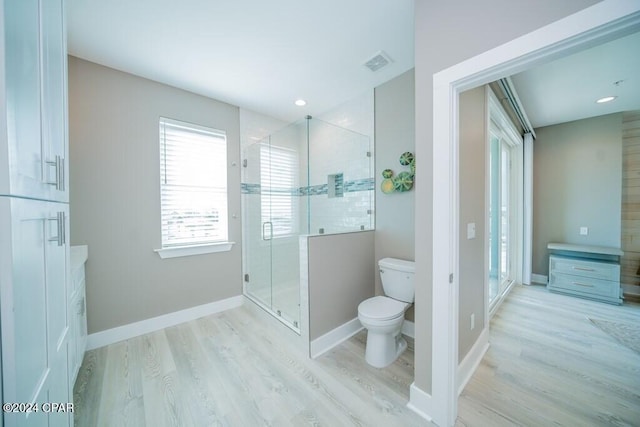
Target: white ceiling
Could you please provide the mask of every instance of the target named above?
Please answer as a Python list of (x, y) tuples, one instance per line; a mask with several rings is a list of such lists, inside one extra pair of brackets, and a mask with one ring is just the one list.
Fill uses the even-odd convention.
[[(640, 32), (566, 57), (512, 76), (512, 80), (526, 112), (534, 128), (629, 110), (640, 110)], [(615, 101), (604, 104), (597, 104), (595, 100), (610, 95), (619, 96)], [(624, 80), (617, 88), (613, 82)]]
[[(413, 67), (414, 59), (413, 0), (180, 0), (68, 0), (68, 50), (71, 55), (288, 121), (294, 121), (308, 114), (319, 114), (385, 82)], [(363, 63), (380, 50), (385, 51), (394, 62), (374, 73), (364, 67)], [(301, 97), (308, 102), (306, 107), (296, 107), (293, 101)]]

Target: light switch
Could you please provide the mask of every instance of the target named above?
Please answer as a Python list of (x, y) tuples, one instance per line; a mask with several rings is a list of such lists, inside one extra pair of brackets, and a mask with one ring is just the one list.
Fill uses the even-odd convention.
[(580, 227), (580, 235), (584, 235), (584, 236), (588, 235), (588, 227), (584, 226)]
[(476, 234), (476, 227), (475, 223), (468, 223), (467, 226), (467, 239), (474, 239)]

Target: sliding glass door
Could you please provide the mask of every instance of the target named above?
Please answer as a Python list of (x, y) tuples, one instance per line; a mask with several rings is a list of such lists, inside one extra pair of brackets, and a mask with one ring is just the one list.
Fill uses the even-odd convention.
[(521, 280), (522, 272), (523, 218), (523, 139), (495, 98), (490, 96), (489, 109), (490, 115), (488, 141), (489, 156), (488, 173), (488, 254), (488, 291), (489, 313), (493, 311), (515, 281)]
[(495, 302), (498, 296), (505, 292), (513, 279), (511, 272), (513, 238), (512, 227), (512, 214), (511, 197), (512, 189), (511, 168), (512, 146), (495, 133), (491, 131), (490, 138), (490, 145), (489, 228), (489, 301), (490, 306)]

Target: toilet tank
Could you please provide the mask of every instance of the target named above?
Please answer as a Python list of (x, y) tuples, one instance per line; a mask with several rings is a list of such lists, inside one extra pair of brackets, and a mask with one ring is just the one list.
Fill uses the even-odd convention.
[(414, 276), (415, 270), (415, 263), (412, 261), (390, 258), (382, 258), (378, 263), (382, 284), (385, 295), (394, 299), (401, 301), (412, 303), (414, 302), (415, 292)]

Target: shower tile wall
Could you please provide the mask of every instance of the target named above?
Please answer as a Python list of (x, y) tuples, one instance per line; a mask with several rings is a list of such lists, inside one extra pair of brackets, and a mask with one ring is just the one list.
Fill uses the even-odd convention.
[[(310, 186), (309, 190), (310, 226), (310, 234), (325, 233), (338, 233), (372, 228), (372, 205), (373, 183), (370, 170), (370, 151), (368, 138), (356, 133), (344, 130), (322, 122), (312, 123), (310, 149), (311, 166), (309, 170)], [(328, 175), (343, 174), (344, 192), (342, 197), (328, 197), (327, 190)]]
[[(321, 189), (321, 185), (327, 183), (327, 174), (342, 173), (345, 185), (344, 198), (328, 198), (326, 192), (310, 197), (311, 217), (310, 234), (317, 234), (320, 228), (324, 228), (324, 233), (335, 233), (358, 230), (363, 226), (367, 229), (374, 229), (374, 179), (365, 179), (373, 176), (374, 164), (374, 91), (367, 91), (361, 95), (317, 116), (321, 120), (351, 131), (367, 136), (369, 140), (352, 135), (345, 137), (349, 132), (338, 132), (328, 127), (322, 127), (322, 131), (317, 137), (312, 133), (312, 155), (310, 175), (311, 194)], [(370, 157), (366, 157), (367, 150), (371, 153)], [(307, 217), (305, 211), (303, 217)], [(371, 214), (367, 213), (371, 209)]]

